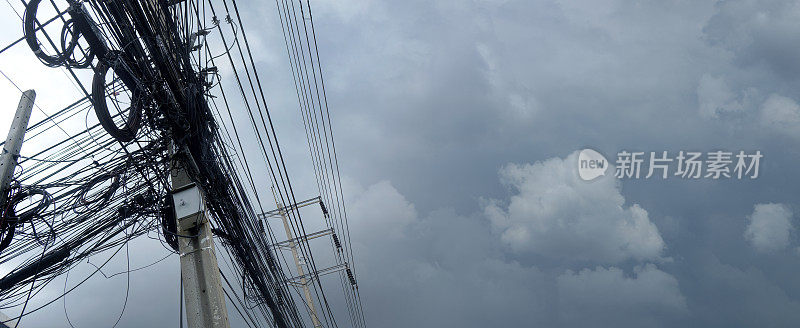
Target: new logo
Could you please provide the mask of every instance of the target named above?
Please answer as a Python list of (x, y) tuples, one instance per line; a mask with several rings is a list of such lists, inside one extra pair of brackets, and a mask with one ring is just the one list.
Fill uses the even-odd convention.
[(593, 180), (600, 176), (603, 176), (608, 168), (609, 164), (607, 160), (603, 155), (596, 151), (591, 149), (584, 149), (579, 153), (578, 160), (578, 172), (581, 179), (587, 181)]

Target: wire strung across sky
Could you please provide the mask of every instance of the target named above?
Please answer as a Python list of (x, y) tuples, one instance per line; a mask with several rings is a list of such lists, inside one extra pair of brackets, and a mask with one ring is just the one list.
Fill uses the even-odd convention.
[[(238, 8), (235, 0), (181, 1), (80, 1), (24, 0), (23, 37), (0, 50), (0, 54), (24, 41), (45, 66), (65, 68), (80, 90), (82, 98), (27, 128), (26, 144), (41, 138), (52, 128), (58, 128), (69, 137), (47, 145), (33, 155), (21, 158), (0, 219), (0, 265), (13, 266), (10, 273), (0, 279), (0, 309), (23, 306), (20, 319), (60, 299), (101, 270), (111, 258), (102, 263), (93, 274), (39, 308), (27, 309), (27, 302), (58, 276), (67, 273), (80, 261), (109, 250), (115, 255), (134, 238), (154, 233), (167, 249), (176, 250), (178, 239), (170, 196), (169, 169), (176, 164), (187, 169), (191, 179), (205, 191), (214, 234), (223, 251), (225, 295), (248, 326), (301, 327), (306, 324), (300, 313), (310, 311), (296, 288), (291, 287), (287, 261), (281, 253), (272, 251), (279, 238), (258, 216), (271, 206), (261, 198), (253, 173), (261, 165), (246, 156), (231, 101), (242, 102), (278, 201), (285, 210), (293, 236), (309, 236), (299, 210), (289, 205), (298, 203)], [(352, 327), (365, 327), (331, 124), (309, 1), (276, 0), (309, 148), (327, 227), (331, 229), (335, 263), (347, 269), (338, 272)], [(298, 251), (306, 261), (316, 302), (322, 306), (323, 326), (338, 327), (308, 239), (297, 238)], [(235, 82), (234, 91), (226, 88), (218, 72), (217, 62), (230, 66)], [(86, 130), (68, 133), (61, 125), (77, 118), (86, 120)], [(74, 70), (93, 69), (93, 83), (87, 89)], [(54, 17), (38, 17), (46, 5)], [(93, 112), (100, 123), (88, 125)]]
[[(284, 39), (294, 79), (310, 152), (315, 169), (315, 175), (320, 193), (327, 204), (333, 204), (334, 211), (327, 222), (330, 228), (340, 231), (346, 245), (344, 253), (337, 253), (337, 263), (349, 263), (348, 270), (340, 274), (353, 326), (365, 326), (360, 296), (354, 279), (355, 263), (351, 246), (349, 230), (341, 185), (341, 181), (327, 101), (319, 56), (310, 3), (299, 1), (295, 7), (295, 2), (286, 0), (275, 0), (284, 32)], [(346, 277), (353, 283), (347, 284)]]

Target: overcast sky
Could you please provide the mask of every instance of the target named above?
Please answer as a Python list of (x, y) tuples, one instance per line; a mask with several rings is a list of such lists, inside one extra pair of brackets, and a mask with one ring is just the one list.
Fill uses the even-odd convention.
[[(427, 1), (315, 0), (311, 1), (349, 215), (358, 278), (367, 324), (372, 327), (794, 327), (800, 323), (800, 256), (798, 184), (800, 125), (800, 5), (795, 1), (614, 1), (453, 0)], [(317, 195), (276, 8), (272, 1), (246, 1), (243, 17), (276, 122), (281, 143), (287, 151), (292, 175), (305, 199)], [(667, 152), (760, 151), (763, 155), (758, 179), (616, 179), (612, 173), (587, 183), (577, 177), (578, 150), (592, 147), (614, 162), (619, 151)], [(22, 327), (66, 326), (65, 307), (75, 327), (111, 327), (125, 300), (125, 274), (109, 279), (98, 278), (61, 301), (23, 321)], [(131, 275), (131, 291), (121, 327), (178, 325), (178, 260), (176, 256)], [(80, 94), (58, 82), (64, 74), (40, 65), (24, 45), (0, 55), (0, 68), (24, 88), (36, 88), (43, 108), (52, 112)], [(131, 251), (132, 266), (147, 265), (168, 253), (145, 239)], [(3, 79), (0, 131), (6, 131), (20, 92)], [(6, 44), (22, 35), (18, 18), (4, 6), (1, 41)], [(109, 271), (124, 271), (124, 257)], [(234, 327), (242, 323), (231, 314)]]

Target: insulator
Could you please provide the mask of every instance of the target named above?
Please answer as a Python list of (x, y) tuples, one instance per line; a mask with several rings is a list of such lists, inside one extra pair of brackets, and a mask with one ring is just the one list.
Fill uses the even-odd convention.
[(356, 284), (356, 282), (353, 274), (350, 268), (347, 268), (346, 271), (348, 278), (351, 284), (351, 285), (355, 286)]
[(341, 244), (337, 235), (335, 233), (333, 234), (332, 235), (333, 241), (337, 249), (337, 251), (341, 252), (342, 248)]
[(320, 202), (320, 206), (323, 213), (325, 217), (328, 217), (329, 215), (329, 213), (323, 201), (321, 199)]

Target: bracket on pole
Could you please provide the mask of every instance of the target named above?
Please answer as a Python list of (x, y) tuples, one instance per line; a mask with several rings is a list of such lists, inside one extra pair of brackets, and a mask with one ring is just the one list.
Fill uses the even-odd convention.
[(277, 209), (262, 213), (258, 214), (258, 218), (264, 220), (271, 218), (280, 218), (284, 214), (290, 211), (294, 210), (317, 203), (320, 203), (323, 210), (323, 213), (327, 213), (327, 211), (323, 204), (320, 196), (312, 198), (288, 206), (284, 206)]
[(298, 238), (293, 238), (285, 241), (279, 242), (273, 245), (274, 247), (289, 250), (292, 248), (292, 245), (301, 241), (305, 241), (333, 234), (333, 229), (329, 228), (324, 230), (308, 234)]
[(347, 262), (345, 262), (340, 264), (336, 265), (316, 271), (314, 274), (308, 273), (298, 276), (287, 279), (287, 283), (293, 286), (300, 287), (307, 285), (313, 281), (317, 277), (325, 275), (344, 270), (348, 268)]

